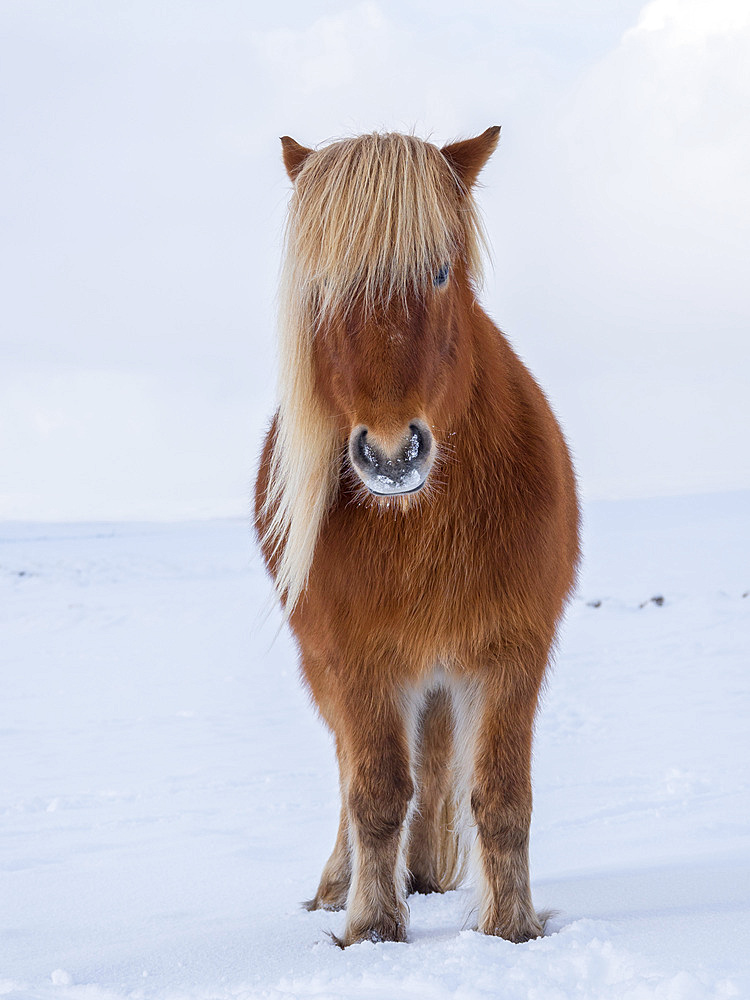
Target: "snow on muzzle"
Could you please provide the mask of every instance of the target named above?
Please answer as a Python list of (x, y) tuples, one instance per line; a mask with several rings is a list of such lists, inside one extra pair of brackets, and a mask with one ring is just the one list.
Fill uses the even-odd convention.
[(409, 425), (401, 439), (395, 447), (386, 447), (368, 427), (359, 424), (352, 432), (349, 441), (349, 455), (352, 466), (367, 488), (374, 494), (380, 496), (398, 496), (416, 492), (424, 485), (432, 464), (434, 450), (433, 437), (427, 425), (422, 420), (414, 420)]

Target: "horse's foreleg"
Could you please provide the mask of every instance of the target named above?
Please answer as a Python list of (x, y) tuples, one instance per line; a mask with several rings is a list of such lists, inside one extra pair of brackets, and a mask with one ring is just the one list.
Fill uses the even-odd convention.
[(408, 913), (406, 898), (404, 852), (405, 822), (413, 791), (410, 767), (410, 754), (403, 709), (394, 695), (373, 690), (364, 691), (359, 689), (343, 707), (339, 737), (345, 747), (348, 771), (347, 792), (348, 821), (352, 860), (352, 877), (347, 903), (347, 922), (341, 945), (345, 946), (361, 940), (405, 941)]
[(341, 801), (340, 821), (334, 848), (323, 870), (318, 888), (313, 899), (303, 904), (309, 910), (321, 909), (338, 910), (345, 908), (351, 880), (351, 856), (348, 823), (347, 788), (347, 773), (346, 758), (340, 743), (337, 747)]
[(528, 849), (532, 801), (530, 772), (533, 723), (537, 694), (535, 685), (532, 692), (509, 691), (507, 684), (486, 684), (480, 726), (477, 736), (471, 804), (477, 828), (482, 881), (478, 930), (516, 942), (521, 942), (543, 935), (543, 928), (532, 904), (529, 880)]
[(330, 910), (339, 910), (345, 907), (351, 879), (351, 863), (348, 828), (348, 812), (345, 802), (346, 792), (342, 782), (342, 804), (338, 832), (333, 851), (324, 867), (316, 894), (313, 898), (303, 904), (307, 910), (325, 909)]

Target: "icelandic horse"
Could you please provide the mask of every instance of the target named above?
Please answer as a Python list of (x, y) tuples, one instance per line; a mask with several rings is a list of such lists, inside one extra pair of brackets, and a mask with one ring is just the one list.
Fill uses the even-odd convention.
[(341, 813), (335, 847), (308, 908), (347, 909), (341, 947), (363, 940), (404, 941), (407, 933), (408, 892), (444, 892), (461, 884), (471, 854), (479, 883), (478, 930), (519, 943), (543, 934), (543, 920), (532, 907), (528, 867), (532, 737), (537, 700), (563, 609), (574, 583), (578, 558), (578, 508), (573, 468), (561, 430), (540, 387), (476, 300), (484, 235), (471, 189), (499, 139), (498, 126), (476, 137), (439, 148), (412, 135), (371, 133), (313, 150), (282, 137), (283, 161), (293, 185), (281, 279), (279, 405), (266, 439), (256, 484), (255, 523), (262, 551), (299, 650), (302, 673), (319, 711), (334, 735), (340, 775)]

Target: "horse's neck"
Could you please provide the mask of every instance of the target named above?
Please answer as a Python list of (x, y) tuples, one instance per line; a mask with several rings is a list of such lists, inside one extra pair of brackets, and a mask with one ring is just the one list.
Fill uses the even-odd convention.
[(461, 422), (461, 433), (479, 437), (481, 443), (486, 444), (493, 436), (503, 431), (510, 417), (512, 371), (517, 360), (504, 336), (484, 311), (477, 305), (473, 312), (471, 344), (472, 357), (471, 372), (471, 389)]

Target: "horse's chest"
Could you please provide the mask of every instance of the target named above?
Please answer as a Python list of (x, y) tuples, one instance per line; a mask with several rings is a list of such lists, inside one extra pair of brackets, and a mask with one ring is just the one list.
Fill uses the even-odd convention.
[(441, 620), (470, 614), (472, 609), (485, 610), (488, 603), (502, 602), (504, 589), (503, 546), (490, 520), (475, 517), (474, 522), (446, 517), (441, 519), (416, 516), (386, 510), (369, 517), (339, 517), (333, 519), (322, 535), (315, 562), (320, 568), (320, 585), (344, 600), (350, 598), (373, 610), (386, 605), (403, 608), (408, 615), (417, 606), (426, 617), (435, 612)]

